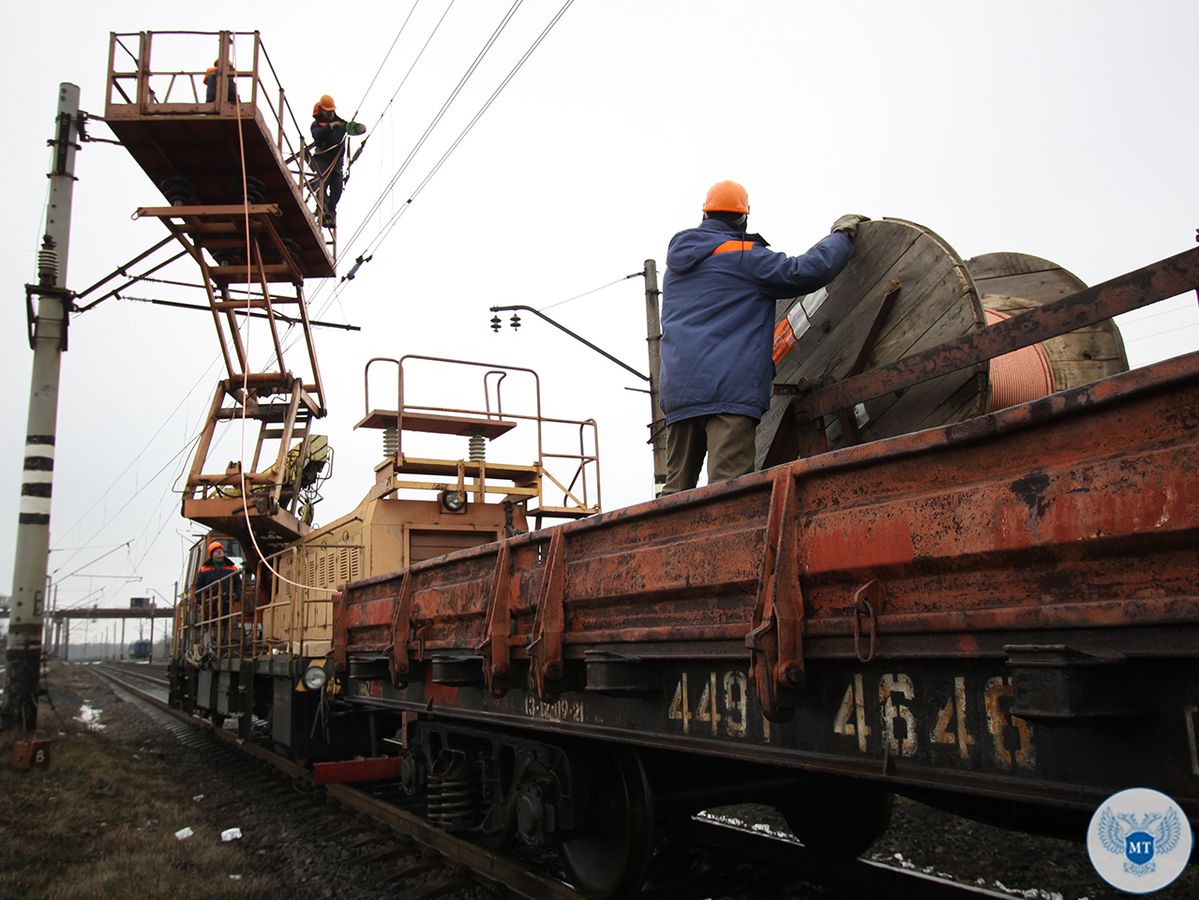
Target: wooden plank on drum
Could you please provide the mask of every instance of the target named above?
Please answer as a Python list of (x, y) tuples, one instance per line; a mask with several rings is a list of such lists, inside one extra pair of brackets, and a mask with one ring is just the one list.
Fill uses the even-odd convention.
[[(921, 230), (906, 225), (892, 226), (879, 222), (868, 222), (859, 226), (856, 257), (829, 287), (829, 294), (815, 311), (808, 300), (809, 326), (799, 337), (796, 344), (776, 368), (775, 383), (794, 384), (805, 378), (814, 381), (823, 378), (836, 357), (840, 358), (856, 352), (860, 342), (854, 343), (847, 335), (856, 332), (863, 336), (868, 332), (876, 310), (890, 284), (894, 267), (920, 237)], [(790, 396), (775, 396), (758, 426), (757, 465), (761, 466)], [(788, 310), (804, 297), (776, 303), (776, 309)]]
[[(930, 410), (943, 408), (943, 402), (963, 385), (983, 372), (984, 367), (978, 366), (920, 384), (897, 397), (893, 393), (877, 400), (875, 421), (862, 430), (863, 436), (873, 439), (905, 433), (918, 427), (946, 424), (953, 420), (930, 422), (927, 417)], [(968, 334), (978, 329), (977, 318), (967, 299), (952, 305), (913, 343), (893, 358), (897, 360), (936, 346), (963, 334)], [(968, 417), (986, 412), (989, 392), (985, 376), (977, 384), (977, 401)]]
[(988, 291), (994, 287), (987, 283), (992, 279), (1059, 269), (1057, 264), (1045, 259), (1026, 254), (1014, 252), (998, 252), (975, 257), (967, 261), (968, 268), (980, 291)]
[[(1060, 363), (1060, 380), (1071, 388), (1087, 384), (1109, 377), (1112, 373), (1113, 361), (1109, 360), (1071, 360)], [(1056, 387), (1059, 371), (1058, 366), (1055, 362), (1055, 390), (1065, 389)]]

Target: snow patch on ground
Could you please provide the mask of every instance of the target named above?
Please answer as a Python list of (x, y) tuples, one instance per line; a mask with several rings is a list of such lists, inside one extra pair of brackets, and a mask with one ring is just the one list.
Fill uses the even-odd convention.
[(90, 701), (85, 700), (81, 706), (79, 711), (79, 715), (75, 716), (74, 720), (82, 723), (88, 731), (99, 732), (104, 730), (107, 727), (99, 721), (101, 715), (103, 711), (90, 705)]
[(748, 823), (738, 818), (714, 813), (706, 810), (696, 815), (696, 819), (713, 822), (744, 830), (748, 830), (768, 835), (774, 838), (795, 842), (794, 836), (788, 832), (778, 830), (765, 823)]

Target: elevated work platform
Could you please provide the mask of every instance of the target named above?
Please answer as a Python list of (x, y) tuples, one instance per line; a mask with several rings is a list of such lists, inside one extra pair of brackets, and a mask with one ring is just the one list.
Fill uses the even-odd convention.
[[(206, 33), (152, 32), (110, 35), (105, 119), (130, 154), (173, 205), (216, 205), (251, 203), (276, 205), (278, 235), (290, 246), (301, 278), (334, 276), (336, 249), (334, 231), (321, 227), (317, 178), (306, 166), (306, 132), (291, 109), (258, 33), (219, 32)], [(211, 102), (205, 77), (216, 84)], [(248, 183), (243, 191), (243, 159)]]
[[(400, 491), (429, 491), (456, 494), (482, 504), (490, 498), (521, 507), (539, 526), (544, 518), (577, 519), (600, 512), (597, 427), (593, 419), (577, 420), (552, 418), (542, 415), (539, 378), (534, 370), (472, 361), (410, 355), (398, 359), (376, 358), (368, 362), (364, 375), (365, 414), (355, 427), (382, 431), (385, 459), (376, 468), (376, 494), (381, 497)], [(416, 364), (433, 383), (455, 384), (469, 372), (482, 373), (482, 407), (459, 408), (435, 407), (412, 402), (405, 394), (407, 367)], [(395, 392), (398, 402), (392, 409), (371, 407), (369, 370), (376, 363), (391, 364), (396, 370)], [(412, 455), (412, 433), (467, 439), (467, 457)], [(529, 462), (497, 462), (486, 458), (486, 444), (513, 432), (520, 438), (510, 450), (533, 457)], [(505, 409), (503, 383), (510, 376), (526, 390), (518, 411), (511, 404)], [(547, 450), (547, 429), (554, 430), (556, 451)]]

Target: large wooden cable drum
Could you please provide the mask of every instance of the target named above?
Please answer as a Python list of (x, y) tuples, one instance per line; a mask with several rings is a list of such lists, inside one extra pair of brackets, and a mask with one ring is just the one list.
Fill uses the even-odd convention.
[[(857, 233), (855, 258), (826, 289), (803, 297), (779, 301), (776, 306), (775, 384), (816, 388), (899, 360), (1085, 288), (1084, 282), (1047, 260), (1018, 253), (992, 253), (964, 262), (951, 246), (928, 228), (896, 218), (861, 223)], [(949, 424), (1102, 378), (1128, 368), (1117, 327), (1110, 320), (917, 385), (905, 391), (874, 398), (825, 420), (825, 433), (830, 449)], [(757, 464), (761, 466), (792, 395), (777, 393), (758, 427)]]
[[(1022, 253), (1001, 252), (982, 255), (966, 260), (966, 266), (980, 293), (984, 309), (1014, 315), (1086, 289), (1087, 284), (1068, 271), (1046, 259)], [(1114, 322), (1110, 319), (1048, 340), (1040, 344), (1053, 371), (1053, 391), (1061, 391), (1128, 370), (1128, 361), (1120, 333)]]
[[(777, 365), (775, 383), (798, 385), (839, 381), (856, 371), (866, 371), (986, 327), (980, 298), (963, 261), (945, 241), (923, 226), (894, 218), (862, 223), (857, 230), (855, 257), (825, 291), (776, 304), (776, 320), (790, 315), (796, 343)], [(903, 393), (877, 398), (852, 411), (862, 441), (870, 441), (984, 413), (988, 388), (987, 367), (981, 365), (933, 379)], [(760, 466), (790, 397), (777, 394), (759, 426), (757, 455)], [(863, 360), (858, 358), (879, 316), (885, 298), (895, 283), (900, 285)], [(848, 444), (837, 417), (829, 417), (827, 432), (830, 449)]]

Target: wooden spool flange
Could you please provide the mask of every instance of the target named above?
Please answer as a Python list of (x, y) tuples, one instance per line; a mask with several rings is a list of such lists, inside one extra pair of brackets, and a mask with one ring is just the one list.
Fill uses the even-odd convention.
[[(1010, 317), (1085, 289), (1087, 285), (1062, 267), (1038, 257), (1017, 253), (989, 253), (964, 262), (946, 242), (924, 226), (898, 219), (884, 219), (859, 225), (854, 259), (826, 290), (776, 303), (776, 348), (794, 343), (782, 358), (776, 351), (776, 385), (817, 387), (887, 364), (987, 326), (987, 312)], [(990, 378), (990, 362), (922, 383), (905, 392), (873, 399), (825, 420), (825, 435), (831, 449), (961, 421), (996, 409)], [(1118, 329), (1111, 320), (1047, 340), (1026, 357), (1048, 359), (1053, 391), (1069, 389), (1128, 369), (1128, 363)], [(791, 395), (775, 395), (757, 430), (757, 463), (761, 466)], [(1009, 369), (1027, 364), (1011, 353), (1004, 359)], [(1034, 398), (999, 392), (1012, 403)]]
[[(793, 385), (830, 383), (892, 362), (986, 326), (980, 297), (964, 262), (944, 240), (923, 226), (896, 218), (861, 223), (857, 232), (855, 257), (825, 291), (776, 303), (776, 320), (789, 316), (795, 325), (796, 343), (777, 365), (775, 383)], [(966, 419), (986, 411), (989, 388), (985, 364), (927, 381), (903, 393), (876, 398), (852, 410), (860, 441), (869, 441)], [(761, 465), (790, 397), (775, 395), (757, 430), (757, 462)], [(844, 436), (841, 421), (831, 415), (825, 425), (830, 449), (857, 442)], [(883, 318), (878, 316), (884, 300), (895, 283), (900, 286)]]
[[(1022, 253), (998, 252), (978, 256), (966, 261), (966, 266), (980, 293), (984, 309), (1015, 315), (1085, 289), (1087, 285), (1073, 274), (1049, 260)], [(1053, 391), (1060, 391), (1086, 384), (1127, 370), (1129, 366), (1122, 338), (1114, 321), (1109, 320), (1047, 340), (1042, 345), (1053, 371)]]

